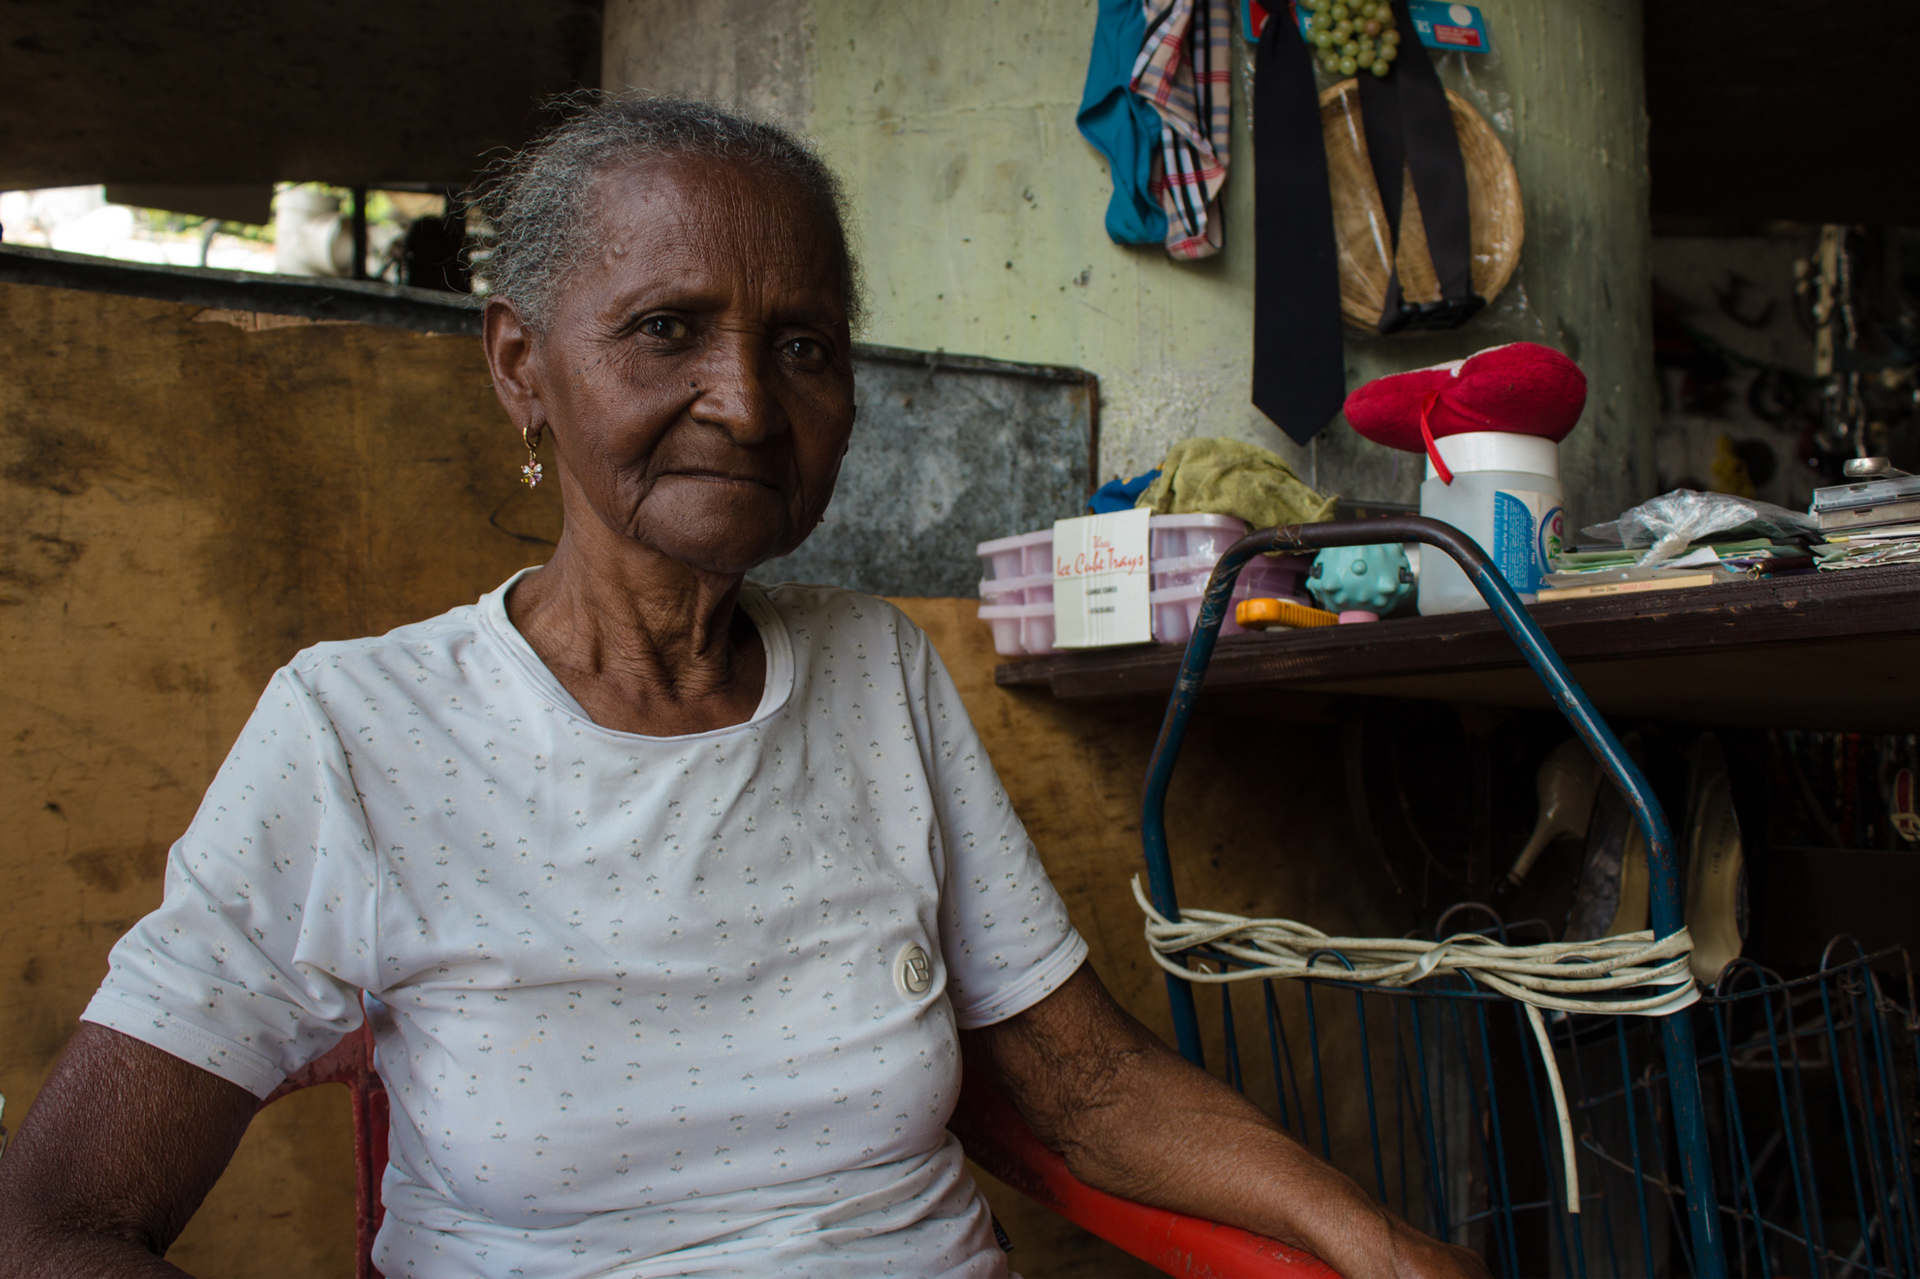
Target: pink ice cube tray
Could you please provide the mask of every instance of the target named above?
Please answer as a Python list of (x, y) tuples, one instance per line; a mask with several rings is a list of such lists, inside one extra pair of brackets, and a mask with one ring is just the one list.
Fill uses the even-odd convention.
[[(993, 628), (996, 653), (1006, 656), (1054, 654), (1052, 532), (1050, 528), (981, 543), (976, 547), (983, 571), (979, 617)], [(1163, 643), (1183, 643), (1190, 637), (1205, 584), (1222, 552), (1247, 532), (1247, 524), (1236, 517), (1217, 515), (1152, 516), (1149, 522), (1152, 615), (1155, 639)], [(1308, 557), (1258, 557), (1245, 566), (1236, 584), (1233, 600), (1259, 597), (1301, 599)], [(1229, 616), (1222, 628), (1223, 635), (1243, 633)]]

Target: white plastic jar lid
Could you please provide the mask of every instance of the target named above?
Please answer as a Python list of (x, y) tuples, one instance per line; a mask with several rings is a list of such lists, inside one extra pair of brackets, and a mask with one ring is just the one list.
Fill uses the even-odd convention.
[[(1512, 472), (1534, 474), (1558, 480), (1558, 446), (1556, 442), (1537, 436), (1500, 432), (1468, 432), (1437, 438), (1434, 442), (1441, 458), (1453, 473), (1494, 472)], [(1426, 478), (1436, 478), (1438, 473), (1430, 456), (1426, 461)]]

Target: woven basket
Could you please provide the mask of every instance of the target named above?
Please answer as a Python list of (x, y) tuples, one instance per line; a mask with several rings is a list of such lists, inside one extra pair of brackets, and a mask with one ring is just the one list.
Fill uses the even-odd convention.
[[(1320, 98), (1339, 261), (1343, 319), (1353, 327), (1373, 333), (1384, 308), (1389, 275), (1387, 222), (1371, 166), (1361, 120), (1357, 79), (1347, 79), (1324, 91)], [(1524, 236), (1524, 218), (1520, 189), (1512, 160), (1486, 120), (1456, 92), (1446, 91), (1464, 161), (1469, 200), (1472, 257), (1471, 276), (1475, 291), (1490, 303), (1507, 284), (1517, 266)], [(1410, 302), (1437, 302), (1441, 296), (1413, 186), (1409, 180), (1404, 186), (1404, 204), (1397, 260), (1402, 295)]]

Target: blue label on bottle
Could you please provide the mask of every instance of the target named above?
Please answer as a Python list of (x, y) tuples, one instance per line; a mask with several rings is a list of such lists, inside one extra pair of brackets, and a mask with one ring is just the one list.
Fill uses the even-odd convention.
[(1498, 490), (1494, 495), (1492, 544), (1488, 549), (1496, 567), (1516, 592), (1529, 595), (1538, 591), (1540, 582), (1537, 533), (1539, 525), (1535, 510), (1522, 496)]
[(1543, 574), (1554, 571), (1556, 558), (1566, 549), (1565, 511), (1562, 507), (1555, 505), (1544, 514), (1539, 522), (1538, 547), (1540, 570)]

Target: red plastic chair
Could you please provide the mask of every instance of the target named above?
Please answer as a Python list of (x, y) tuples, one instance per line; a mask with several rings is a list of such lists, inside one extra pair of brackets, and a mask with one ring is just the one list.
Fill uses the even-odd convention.
[[(1243, 1230), (1122, 1199), (1087, 1186), (1073, 1177), (1060, 1155), (1043, 1145), (1009, 1102), (987, 1083), (966, 1080), (950, 1127), (973, 1160), (996, 1177), (1093, 1234), (1181, 1279), (1339, 1279), (1338, 1275), (1312, 1255)], [(327, 1083), (345, 1084), (351, 1093), (354, 1130), (356, 1205), (356, 1279), (383, 1279), (372, 1263), (372, 1245), (384, 1215), (379, 1191), (388, 1156), (389, 1105), (384, 1086), (372, 1067), (372, 1030), (365, 1024), (334, 1048), (286, 1080), (261, 1105), (307, 1087)]]
[(372, 1261), (373, 1241), (384, 1217), (380, 1186), (388, 1160), (390, 1106), (383, 1083), (373, 1068), (373, 1043), (371, 1026), (364, 1022), (360, 1028), (344, 1038), (338, 1045), (290, 1076), (261, 1103), (262, 1108), (283, 1097), (310, 1086), (331, 1083), (347, 1085), (351, 1099), (355, 1160), (355, 1279), (384, 1279)]

